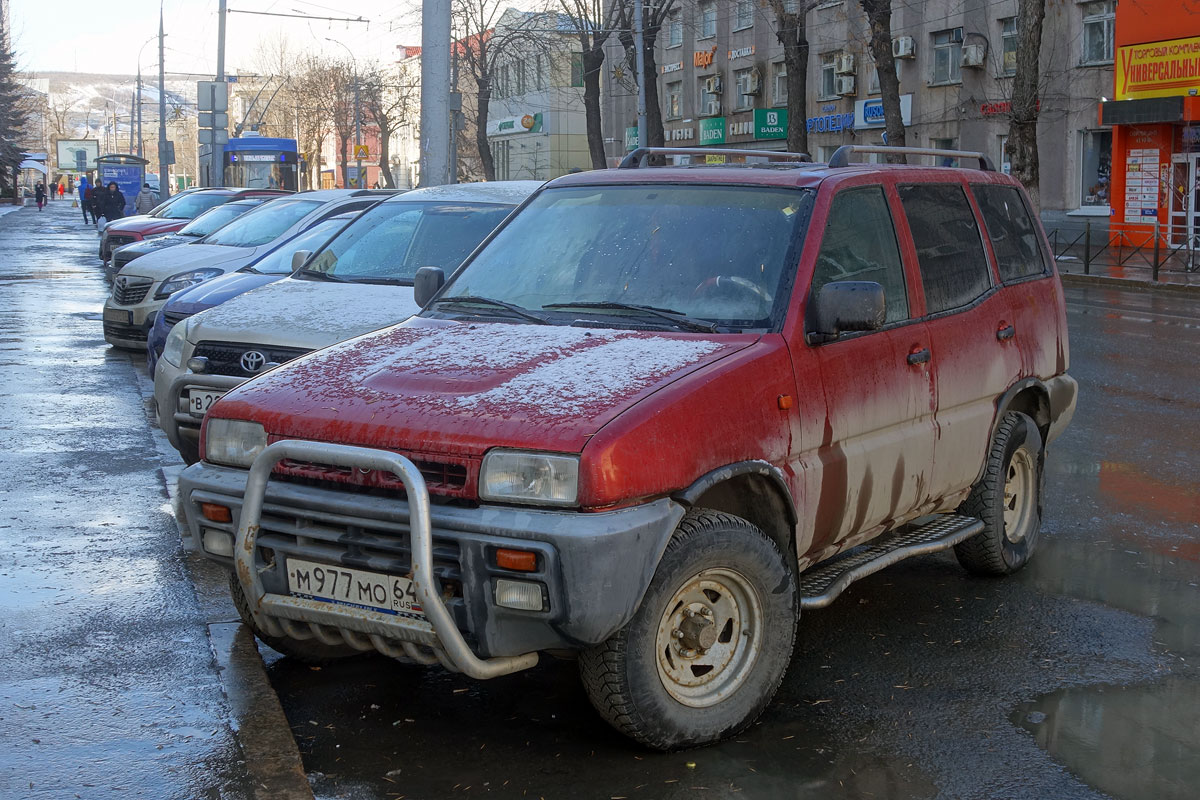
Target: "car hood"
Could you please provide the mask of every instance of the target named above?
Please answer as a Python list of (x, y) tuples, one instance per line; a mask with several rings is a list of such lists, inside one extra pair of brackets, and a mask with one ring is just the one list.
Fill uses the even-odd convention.
[(172, 298), (167, 305), (167, 310), (193, 314), (209, 309), (243, 293), (259, 287), (279, 280), (285, 276), (238, 271), (225, 274), (179, 293)]
[(184, 271), (209, 267), (220, 268), (227, 272), (244, 266), (255, 254), (255, 248), (221, 246), (195, 243), (186, 247), (174, 247), (152, 252), (140, 257), (121, 270), (121, 274), (149, 277), (159, 280)]
[(227, 341), (277, 346), (316, 349), (405, 320), (420, 310), (413, 300), (413, 288), (408, 286), (325, 282), (286, 278), (270, 285), (246, 292), (196, 317), (189, 331), (189, 339), (195, 343), (202, 341)]
[(136, 231), (140, 233), (145, 224), (156, 221), (159, 219), (149, 215), (135, 215), (124, 217), (110, 222), (106, 221), (101, 227), (101, 232), (131, 232)]
[(147, 216), (124, 218), (107, 227), (104, 231), (109, 234), (134, 233), (146, 236), (160, 233), (177, 231), (189, 223), (190, 219), (179, 219), (159, 218)]
[(673, 381), (753, 344), (761, 337), (755, 334), (711, 335), (493, 323), (448, 322), (415, 318), (403, 324), (366, 335), (298, 359), (241, 386), (222, 400), (212, 415), (260, 421), (274, 437), (310, 439), (404, 451), (418, 451), (479, 457), (492, 446), (580, 453), (590, 437), (620, 413)]
[(145, 239), (118, 248), (119, 251), (127, 255), (131, 254), (139, 257), (158, 250), (183, 244), (196, 243), (196, 238), (189, 236), (182, 236), (175, 233), (150, 239)]

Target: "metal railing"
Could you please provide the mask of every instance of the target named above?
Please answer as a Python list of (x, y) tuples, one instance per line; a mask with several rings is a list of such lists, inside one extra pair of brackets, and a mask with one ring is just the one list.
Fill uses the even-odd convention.
[[(1104, 230), (1093, 232), (1090, 220), (1085, 223), (1083, 232), (1073, 235), (1074, 231), (1063, 231), (1056, 228), (1047, 232), (1056, 261), (1079, 260), (1083, 266), (1083, 274), (1091, 274), (1093, 266), (1114, 267), (1131, 267), (1137, 269), (1150, 269), (1152, 280), (1157, 281), (1161, 272), (1194, 272), (1200, 269), (1200, 234), (1189, 237), (1176, 231), (1165, 232), (1157, 221), (1151, 231), (1137, 232)], [(1171, 240), (1182, 235), (1183, 241), (1173, 244)]]

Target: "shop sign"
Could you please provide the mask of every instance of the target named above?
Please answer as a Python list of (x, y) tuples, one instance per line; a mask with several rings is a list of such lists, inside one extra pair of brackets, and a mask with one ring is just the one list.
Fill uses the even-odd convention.
[(543, 116), (541, 112), (526, 114), (494, 120), (489, 120), (487, 127), (487, 136), (493, 136), (508, 135), (522, 133), (536, 133), (542, 131)]
[(625, 147), (626, 151), (631, 151), (637, 149), (639, 140), (638, 129), (637, 125), (625, 128)]
[(695, 129), (690, 126), (685, 128), (678, 128), (665, 131), (665, 140), (674, 142), (681, 141), (689, 141), (695, 138)]
[(679, 71), (681, 71), (683, 67), (683, 62), (681, 61), (662, 65), (661, 70), (662, 74), (667, 74)]
[(1156, 148), (1134, 148), (1128, 150), (1126, 155), (1125, 178), (1124, 221), (1129, 223), (1152, 222), (1159, 212), (1159, 173), (1160, 151)]
[(1194, 125), (1190, 125), (1183, 128), (1182, 133), (1182, 145), (1189, 150), (1195, 149), (1200, 143), (1200, 126)]
[(707, 67), (712, 66), (716, 50), (715, 46), (709, 50), (699, 51), (694, 51), (694, 67)]
[[(981, 115), (985, 117), (1007, 115), (1011, 112), (1011, 101), (1007, 101), (988, 102), (982, 103), (980, 107)], [(1040, 111), (1040, 100), (1037, 100), (1036, 109)]]
[[(866, 128), (881, 128), (886, 126), (882, 101), (881, 97), (868, 99), (856, 101), (855, 106), (853, 128), (857, 129)], [(900, 96), (901, 113), (903, 126), (911, 126), (912, 93)]]
[(754, 139), (786, 139), (788, 131), (788, 114), (786, 109), (754, 109)]
[(704, 145), (721, 144), (725, 143), (725, 117), (715, 117), (713, 118), (704, 118), (699, 121), (699, 144)]
[(754, 131), (754, 124), (752, 120), (745, 120), (747, 121), (729, 122), (728, 129), (729, 136), (744, 136), (751, 135)]
[(755, 51), (755, 47), (753, 45), (749, 46), (728, 51), (727, 55), (729, 60), (731, 61), (738, 58), (754, 55)]
[(1119, 100), (1188, 95), (1188, 90), (1200, 90), (1200, 36), (1151, 43), (1122, 46), (1118, 49), (1115, 70), (1115, 99)]
[(809, 118), (805, 121), (809, 132), (830, 132), (853, 131), (855, 126), (855, 113), (848, 112), (839, 114), (833, 114)]

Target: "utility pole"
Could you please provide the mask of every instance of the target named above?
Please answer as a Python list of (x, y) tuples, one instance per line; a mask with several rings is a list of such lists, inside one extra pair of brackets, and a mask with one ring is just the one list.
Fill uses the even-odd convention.
[(217, 68), (216, 80), (222, 83), (225, 79), (224, 65), (225, 59), (225, 38), (227, 7), (227, 0), (219, 0), (218, 29), (218, 37)]
[(168, 175), (169, 171), (166, 163), (168, 159), (168, 145), (166, 127), (165, 75), (164, 58), (164, 32), (163, 9), (160, 3), (159, 57), (159, 144), (158, 142), (160, 199), (164, 200), (168, 198), (170, 194)]
[(643, 13), (643, 0), (634, 0), (634, 36), (636, 55), (636, 64), (638, 88), (638, 147), (645, 147), (647, 142), (647, 126), (645, 84), (646, 79), (643, 46), (643, 28), (644, 24)]
[(459, 66), (458, 59), (458, 46), (455, 42), (453, 45), (450, 93), (450, 127), (449, 166), (448, 174), (450, 184), (457, 184), (457, 155), (459, 120), (462, 115), (462, 99), (458, 87)]
[(362, 162), (359, 149), (362, 144), (361, 127), (360, 89), (356, 61), (355, 59), (354, 64), (355, 119), (355, 136), (356, 144), (355, 148), (356, 164), (356, 179), (355, 177), (356, 188), (365, 188), (365, 182), (363, 178), (362, 167)]
[(142, 113), (141, 103), (142, 93), (142, 84), (140, 64), (139, 62), (137, 78), (136, 105), (137, 148), (135, 152), (137, 156), (143, 157)]
[(448, 92), (444, 91), (450, 76), (450, 63), (451, 17), (449, 0), (425, 0), (422, 6), (421, 102), (420, 131), (420, 187), (444, 185), (448, 183), (450, 125)]
[[(129, 153), (135, 153), (133, 138), (134, 140), (135, 129), (133, 116), (133, 112), (131, 109), (131, 115), (129, 133)], [(137, 94), (136, 92), (132, 95), (131, 100), (135, 105), (138, 101)]]

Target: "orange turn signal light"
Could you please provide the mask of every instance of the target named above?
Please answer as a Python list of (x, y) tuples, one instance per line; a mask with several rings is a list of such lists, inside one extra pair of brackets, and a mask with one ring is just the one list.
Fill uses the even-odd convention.
[(200, 503), (201, 514), (207, 519), (214, 522), (224, 523), (228, 523), (232, 522), (232, 513), (229, 507), (213, 503), (205, 502)]
[(787, 410), (792, 408), (794, 404), (794, 400), (792, 396), (787, 394), (779, 395), (777, 399), (777, 405), (782, 410)]
[(532, 572), (537, 569), (537, 556), (535, 552), (503, 548), (498, 548), (495, 554), (496, 563), (498, 567), (515, 571)]

